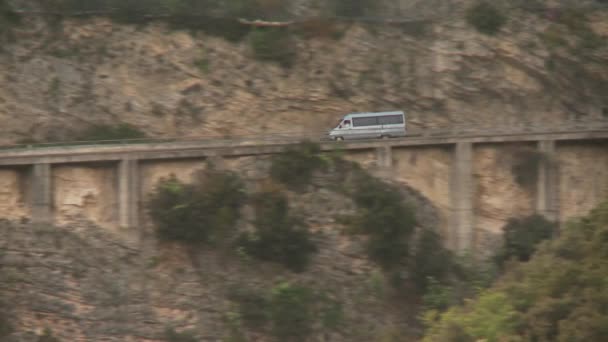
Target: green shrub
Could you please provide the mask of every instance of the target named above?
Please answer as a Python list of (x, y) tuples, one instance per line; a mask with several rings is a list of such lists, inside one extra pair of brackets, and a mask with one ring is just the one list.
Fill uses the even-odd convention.
[(148, 203), (148, 209), (152, 218), (157, 226), (157, 234), (162, 239), (180, 241), (187, 243), (215, 242), (224, 241), (234, 231), (236, 223), (240, 216), (240, 209), (245, 197), (243, 185), (238, 175), (230, 172), (221, 172), (213, 170), (209, 170), (201, 173), (194, 184), (184, 184), (173, 176), (168, 179), (162, 179), (158, 184)]
[(121, 140), (124, 139), (139, 139), (147, 137), (144, 133), (137, 128), (125, 123), (115, 125), (93, 125), (83, 132), (79, 134), (78, 140), (87, 141)]
[(258, 292), (247, 289), (243, 289), (239, 288), (230, 294), (230, 299), (238, 303), (239, 311), (239, 315), (247, 327), (255, 329), (262, 329), (270, 320), (270, 301), (265, 295)]
[(257, 28), (252, 31), (249, 38), (250, 45), (252, 49), (255, 58), (262, 61), (278, 62), (281, 66), (288, 68), (294, 65), (297, 54), (297, 48), (293, 36), (287, 28), (277, 27), (272, 27), (268, 28)]
[(168, 342), (197, 342), (200, 340), (198, 339), (197, 339), (192, 331), (177, 332), (173, 328), (169, 328), (165, 330), (165, 340)]
[(281, 263), (293, 271), (298, 272), (304, 271), (310, 260), (311, 255), (317, 251), (317, 247), (311, 239), (311, 235), (307, 227), (298, 219), (289, 214), (288, 200), (284, 194), (276, 190), (262, 192), (253, 196), (252, 200), (255, 213), (254, 232), (241, 235), (239, 245), (250, 255), (262, 260)]
[(410, 267), (412, 275), (412, 279), (417, 288), (424, 293), (429, 284), (429, 279), (444, 281), (452, 270), (452, 264), (453, 257), (450, 252), (443, 247), (440, 236), (434, 231), (427, 229), (423, 229), (420, 233), (416, 241), (415, 252), (412, 258)]
[(423, 296), (423, 301), (425, 310), (433, 310), (442, 311), (446, 309), (453, 304), (453, 300), (454, 296), (453, 289), (449, 286), (442, 283), (431, 277), (428, 277), (426, 281), (426, 291)]
[(20, 20), (20, 14), (16, 13), (6, 0), (0, 0), (0, 39), (7, 38), (7, 36), (15, 25), (19, 24)]
[(336, 330), (340, 327), (344, 320), (344, 315), (342, 303), (339, 302), (328, 297), (323, 296), (319, 299), (321, 302), (321, 311), (319, 315), (322, 325), (324, 329)]
[(292, 148), (290, 148), (284, 153), (278, 155), (273, 158), (270, 171), (271, 177), (277, 181), (286, 185), (295, 190), (302, 190), (311, 182), (314, 172), (324, 165), (324, 160), (319, 156), (320, 150), (319, 145), (309, 142), (305, 142)]
[(362, 172), (355, 178), (355, 189), (352, 195), (354, 201), (358, 208), (358, 213), (353, 219), (351, 225), (353, 232), (366, 235), (368, 238), (366, 247), (369, 257), (387, 270), (402, 264), (409, 253), (409, 247), (408, 240), (416, 225), (415, 215), (412, 209), (406, 204), (398, 191), (387, 184)]
[(326, 329), (335, 329), (342, 321), (342, 310), (341, 303), (318, 294), (306, 287), (283, 282), (276, 285), (268, 294), (248, 289), (239, 289), (231, 292), (230, 299), (238, 304), (238, 315), (245, 323), (248, 328), (261, 332), (270, 332), (277, 341), (306, 341), (312, 332), (314, 325), (320, 324)]
[(541, 163), (547, 160), (546, 159), (545, 155), (539, 151), (525, 149), (517, 152), (515, 155), (515, 161), (512, 167), (511, 171), (515, 178), (515, 181), (521, 186), (527, 189), (535, 189), (538, 179), (538, 174)]
[(515, 218), (510, 219), (503, 228), (503, 236), (504, 240), (502, 250), (496, 255), (496, 260), (498, 264), (502, 264), (509, 259), (514, 258), (520, 261), (528, 261), (535, 251), (538, 244), (544, 240), (550, 239), (556, 230), (556, 225), (540, 215), (532, 215), (521, 219)]
[(507, 19), (496, 6), (489, 2), (484, 0), (482, 0), (475, 3), (474, 5), (467, 9), (466, 18), (467, 22), (480, 32), (489, 35), (496, 35), (507, 21)]
[(608, 287), (606, 283), (608, 265), (605, 261), (608, 254), (608, 202), (599, 206), (585, 217), (572, 223), (560, 232), (560, 236), (543, 245), (527, 262), (514, 264), (493, 287), (485, 291), (476, 299), (469, 301), (463, 307), (453, 308), (440, 315), (435, 312), (429, 312), (425, 319), (429, 327), (424, 341), (452, 341), (444, 338), (451, 327), (456, 327), (467, 336), (472, 337), (474, 341), (604, 341), (607, 333), (608, 313)]
[(486, 288), (490, 287), (499, 274), (496, 264), (490, 259), (484, 259), (480, 260), (470, 253), (462, 255), (454, 256), (454, 260), (452, 263), (452, 271), (454, 279), (453, 286), (457, 291), (455, 293), (455, 302), (461, 302), (467, 298), (473, 297)]
[(281, 283), (272, 290), (271, 302), (272, 310), (271, 308), (272, 331), (273, 335), (280, 341), (306, 341), (311, 332), (314, 319), (311, 302), (313, 298), (312, 292), (307, 288), (286, 283)]
[(503, 293), (497, 292), (489, 292), (481, 295), (474, 307), (467, 311), (457, 308), (451, 309), (441, 315), (441, 320), (439, 325), (431, 320), (427, 321), (431, 328), (424, 341), (477, 341), (481, 339), (490, 342), (498, 342), (499, 338), (514, 332), (517, 327), (518, 315), (509, 300), (508, 296)]

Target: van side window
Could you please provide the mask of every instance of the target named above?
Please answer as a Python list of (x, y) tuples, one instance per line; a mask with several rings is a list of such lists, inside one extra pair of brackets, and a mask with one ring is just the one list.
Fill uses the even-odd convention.
[(360, 117), (358, 118), (353, 118), (354, 125), (358, 127), (361, 126), (371, 126), (378, 125), (378, 118), (376, 117)]
[(350, 120), (344, 120), (344, 126), (347, 127), (351, 125), (351, 124)]
[(380, 117), (380, 123), (384, 125), (393, 124), (402, 124), (403, 122), (403, 116), (401, 115), (389, 115), (391, 116), (386, 116)]

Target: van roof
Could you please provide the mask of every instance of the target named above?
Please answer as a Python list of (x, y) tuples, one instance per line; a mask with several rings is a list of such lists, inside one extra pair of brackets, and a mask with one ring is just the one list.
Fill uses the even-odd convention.
[(357, 113), (351, 113), (344, 116), (345, 120), (346, 118), (367, 117), (381, 116), (390, 115), (404, 115), (404, 111), (389, 111), (385, 112), (377, 112)]

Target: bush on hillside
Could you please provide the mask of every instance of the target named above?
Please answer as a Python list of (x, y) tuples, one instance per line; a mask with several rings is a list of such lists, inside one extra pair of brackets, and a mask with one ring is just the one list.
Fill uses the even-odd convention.
[(535, 189), (538, 179), (538, 174), (541, 163), (546, 161), (546, 156), (541, 152), (529, 149), (524, 149), (515, 153), (515, 161), (512, 167), (511, 171), (514, 176), (517, 183), (524, 188), (532, 190)]
[(517, 264), (501, 277), (501, 282), (480, 294), (478, 298), (469, 302), (464, 307), (455, 307), (440, 315), (427, 315), (428, 332), (424, 341), (452, 341), (457, 331), (468, 340), (502, 341), (519, 341), (523, 339), (533, 341), (603, 341), (608, 333), (608, 288), (605, 284), (608, 265), (605, 261), (608, 250), (608, 201), (592, 211), (587, 217), (572, 223), (562, 231), (560, 236), (546, 244), (526, 262)]
[(169, 328), (165, 330), (165, 338), (167, 342), (197, 342), (200, 340), (195, 337), (193, 332), (190, 331), (178, 332), (171, 328)]
[(289, 149), (285, 152), (274, 157), (272, 163), (270, 171), (271, 177), (275, 180), (288, 186), (294, 190), (302, 190), (311, 182), (314, 172), (319, 169), (324, 165), (323, 159), (319, 155), (321, 151), (319, 145), (311, 142), (305, 142), (297, 146)]
[(279, 65), (288, 68), (294, 65), (297, 54), (297, 48), (292, 33), (286, 28), (279, 27), (277, 28), (272, 27), (268, 28), (257, 28), (252, 31), (249, 38), (250, 45), (252, 49), (255, 58), (262, 61), (266, 61), (277, 62)]
[(320, 297), (307, 287), (286, 283), (279, 283), (268, 293), (255, 291), (248, 289), (240, 289), (230, 294), (230, 299), (238, 303), (238, 314), (248, 328), (263, 332), (270, 325), (269, 331), (277, 341), (306, 341), (311, 333), (317, 317), (323, 318), (328, 312), (321, 306), (317, 305), (325, 298)]
[(307, 288), (287, 283), (281, 283), (272, 290), (271, 301), (271, 309), (272, 331), (274, 336), (281, 341), (306, 341), (308, 336), (311, 335), (314, 316), (313, 315), (311, 302), (313, 298), (312, 292)]
[(20, 22), (20, 18), (19, 14), (15, 13), (13, 9), (10, 5), (7, 0), (0, 0), (0, 39), (4, 39), (8, 38), (12, 28)]
[(428, 229), (423, 229), (417, 238), (415, 244), (415, 250), (410, 265), (412, 280), (419, 291), (425, 292), (432, 281), (444, 282), (452, 270), (453, 257), (449, 251), (444, 248), (440, 237), (435, 231)]
[(184, 184), (172, 176), (159, 182), (148, 203), (148, 210), (157, 227), (157, 234), (161, 239), (179, 241), (192, 244), (208, 242), (212, 243), (224, 240), (234, 232), (235, 226), (240, 216), (240, 208), (244, 201), (245, 197), (243, 185), (238, 175), (231, 172), (221, 172), (213, 170), (209, 170), (201, 173), (194, 184)]
[(538, 244), (544, 240), (550, 239), (556, 230), (556, 224), (549, 221), (540, 215), (532, 215), (521, 219), (517, 218), (511, 218), (503, 228), (503, 246), (501, 250), (496, 256), (496, 260), (499, 265), (510, 259), (515, 259), (519, 261), (528, 261), (535, 251)]
[(239, 318), (240, 318), (247, 328), (261, 330), (267, 324), (270, 319), (269, 309), (270, 305), (269, 298), (264, 294), (258, 291), (247, 288), (236, 288), (229, 293), (229, 299), (237, 303), (238, 307)]
[(250, 255), (262, 260), (280, 263), (295, 272), (301, 272), (305, 270), (313, 253), (317, 252), (317, 247), (311, 239), (311, 235), (306, 225), (300, 220), (290, 214), (287, 197), (278, 190), (267, 190), (253, 196), (252, 201), (255, 213), (254, 232), (243, 234), (239, 240), (240, 246)]
[(141, 139), (146, 137), (145, 133), (133, 126), (125, 123), (114, 125), (107, 125), (103, 124), (91, 126), (83, 132), (79, 134), (77, 140), (88, 141), (120, 140), (137, 139)]
[(351, 225), (354, 233), (365, 234), (368, 238), (366, 247), (369, 257), (387, 270), (403, 263), (409, 253), (409, 239), (416, 225), (415, 215), (411, 207), (404, 202), (400, 193), (389, 185), (361, 171), (354, 182), (355, 187), (352, 197), (358, 208), (358, 214), (354, 217)]
[(467, 9), (466, 18), (467, 22), (480, 32), (489, 35), (493, 35), (497, 34), (507, 21), (507, 19), (495, 5), (485, 0), (482, 0), (475, 3), (474, 5)]

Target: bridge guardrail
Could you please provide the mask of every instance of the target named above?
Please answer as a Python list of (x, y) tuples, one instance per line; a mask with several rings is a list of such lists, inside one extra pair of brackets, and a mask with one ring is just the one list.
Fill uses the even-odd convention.
[[(296, 141), (306, 140), (319, 141), (327, 140), (328, 130), (307, 132), (298, 131), (274, 133), (263, 133), (233, 136), (229, 135), (207, 135), (187, 137), (149, 138), (83, 141), (68, 141), (0, 146), (0, 151), (9, 151), (54, 148), (58, 147), (69, 149), (90, 146), (103, 146), (141, 144), (162, 144), (173, 143), (180, 144), (197, 143), (222, 146), (231, 145), (241, 145), (278, 142), (287, 140)], [(600, 120), (598, 121), (570, 121), (565, 124), (552, 125), (523, 123), (498, 127), (494, 125), (478, 125), (458, 124), (447, 127), (438, 127), (430, 128), (418, 127), (410, 128), (407, 135), (404, 139), (410, 138), (441, 137), (464, 137), (474, 135), (509, 135), (527, 133), (549, 134), (570, 131), (583, 131), (608, 130), (608, 120)]]

